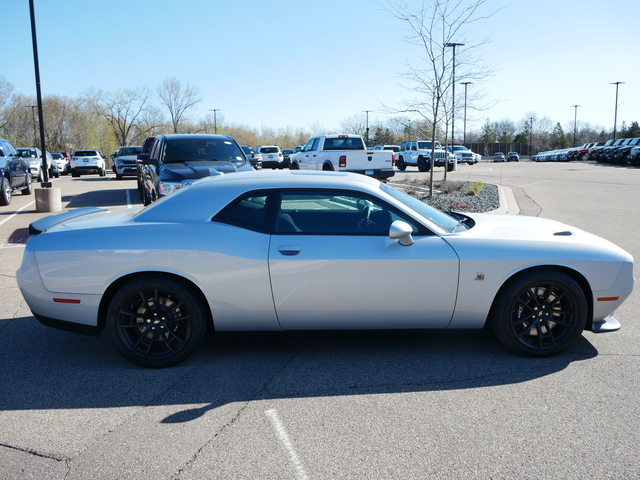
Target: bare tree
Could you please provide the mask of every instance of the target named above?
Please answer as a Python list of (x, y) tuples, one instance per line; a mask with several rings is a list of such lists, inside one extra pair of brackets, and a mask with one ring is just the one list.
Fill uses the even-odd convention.
[(181, 121), (184, 115), (187, 110), (203, 100), (197, 87), (188, 84), (183, 87), (178, 79), (171, 77), (164, 80), (158, 88), (158, 94), (162, 104), (166, 107), (169, 112), (174, 133), (178, 133)]
[(13, 101), (13, 95), (14, 85), (6, 80), (3, 76), (0, 76), (0, 130), (2, 129), (10, 122), (13, 115), (20, 106), (23, 106), (19, 102)]
[(341, 122), (341, 130), (346, 133), (354, 135), (359, 135), (364, 137), (366, 133), (367, 127), (366, 119), (365, 115), (355, 115), (347, 118)]
[[(489, 17), (480, 15), (480, 9), (487, 0), (476, 0), (468, 4), (460, 0), (423, 0), (415, 7), (404, 1), (390, 0), (387, 10), (403, 23), (406, 42), (420, 47), (423, 55), (416, 55), (417, 61), (409, 65), (407, 71), (401, 76), (412, 83), (411, 89), (415, 94), (414, 98), (405, 101), (404, 108), (398, 111), (414, 113), (431, 124), (431, 139), (435, 142), (439, 124), (456, 102), (446, 103), (451, 97), (449, 91), (455, 82), (477, 78), (487, 74), (488, 70), (471, 61), (473, 51), (486, 41), (479, 43), (473, 43), (467, 40), (465, 30), (470, 24)], [(431, 156), (430, 189), (433, 190), (434, 145)], [(451, 45), (454, 53), (456, 46), (465, 47), (458, 52), (455, 65), (450, 50)], [(451, 78), (454, 67), (459, 67), (459, 76), (455, 79)], [(445, 124), (445, 132), (449, 128)]]
[(134, 135), (134, 131), (138, 128), (145, 116), (145, 112), (152, 94), (148, 87), (140, 87), (135, 89), (121, 89), (113, 92), (93, 91), (89, 91), (86, 95), (86, 100), (90, 108), (94, 113), (108, 122), (113, 131), (117, 144), (121, 146), (126, 146)]

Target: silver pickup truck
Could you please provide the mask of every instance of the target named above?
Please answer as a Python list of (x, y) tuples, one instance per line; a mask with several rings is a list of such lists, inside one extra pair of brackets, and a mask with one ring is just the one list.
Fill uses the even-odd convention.
[(301, 151), (290, 157), (290, 169), (295, 170), (314, 170), (355, 172), (382, 180), (392, 177), (395, 173), (395, 152), (387, 150), (375, 150), (367, 148), (361, 136), (355, 135), (327, 135), (314, 137), (309, 140)]

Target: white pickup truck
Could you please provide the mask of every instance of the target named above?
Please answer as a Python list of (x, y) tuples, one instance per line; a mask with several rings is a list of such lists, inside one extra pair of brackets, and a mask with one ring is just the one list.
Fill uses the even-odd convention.
[(429, 171), (431, 167), (431, 159), (432, 147), (434, 150), (434, 166), (444, 167), (446, 163), (447, 171), (453, 171), (455, 164), (456, 157), (442, 147), (438, 141), (433, 142), (419, 140), (421, 141), (404, 141), (401, 146), (396, 166), (399, 170), (404, 171), (407, 166), (417, 166), (420, 172), (424, 172)]
[(290, 157), (290, 169), (295, 170), (316, 170), (353, 172), (362, 174), (382, 180), (392, 177), (395, 173), (395, 163), (396, 159), (394, 151), (367, 149), (361, 136), (355, 135), (328, 135), (314, 137), (309, 140), (301, 151)]

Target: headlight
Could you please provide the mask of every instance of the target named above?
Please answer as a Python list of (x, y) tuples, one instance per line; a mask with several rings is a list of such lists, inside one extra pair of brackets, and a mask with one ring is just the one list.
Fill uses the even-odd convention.
[(161, 196), (166, 196), (182, 188), (191, 184), (191, 182), (185, 183), (178, 183), (160, 182), (158, 186), (158, 194)]

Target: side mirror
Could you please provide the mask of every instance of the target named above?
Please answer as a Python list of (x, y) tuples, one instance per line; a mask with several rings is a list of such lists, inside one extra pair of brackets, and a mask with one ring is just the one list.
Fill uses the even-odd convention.
[(391, 225), (389, 231), (389, 237), (394, 240), (398, 239), (399, 244), (405, 246), (411, 246), (414, 242), (412, 235), (413, 230), (411, 226), (407, 223), (400, 220), (395, 220)]
[(149, 154), (139, 154), (138, 153), (137, 158), (138, 163), (147, 164), (157, 165), (157, 161), (150, 159)]

